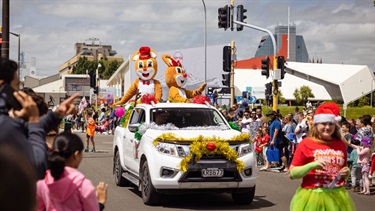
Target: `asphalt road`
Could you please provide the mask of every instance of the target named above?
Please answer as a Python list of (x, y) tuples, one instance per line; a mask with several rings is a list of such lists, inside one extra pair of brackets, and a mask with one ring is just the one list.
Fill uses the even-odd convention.
[[(302, 180), (290, 180), (286, 174), (270, 172), (260, 172), (257, 181), (255, 197), (253, 203), (249, 205), (241, 206), (233, 204), (230, 194), (196, 194), (174, 195), (165, 197), (161, 206), (148, 206), (144, 205), (140, 193), (136, 187), (117, 187), (114, 182), (114, 178), (112, 172), (113, 159), (112, 146), (112, 135), (105, 135), (97, 134), (95, 137), (97, 153), (85, 153), (84, 157), (79, 169), (82, 172), (92, 181), (95, 186), (101, 181), (109, 184), (108, 196), (105, 211), (130, 211), (134, 210), (136, 211), (161, 210), (165, 211), (184, 210), (273, 210), (289, 210), (289, 205), (290, 201), (293, 196), (295, 191), (300, 184)], [(354, 193), (350, 193), (356, 205), (358, 211), (375, 210), (375, 195), (368, 196), (364, 196)], [(85, 142), (85, 134), (77, 132), (82, 138)], [(375, 187), (372, 187), (373, 192)]]

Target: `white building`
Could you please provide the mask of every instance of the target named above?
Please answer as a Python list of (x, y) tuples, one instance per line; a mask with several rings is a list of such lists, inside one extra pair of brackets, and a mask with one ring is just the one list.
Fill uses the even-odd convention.
[[(375, 84), (374, 85), (375, 78), (371, 70), (367, 66), (359, 65), (325, 64), (311, 63), (288, 62), (286, 65), (287, 72), (280, 88), (284, 98), (291, 101), (295, 100), (293, 93), (296, 88), (299, 89), (302, 85), (306, 85), (311, 88), (315, 98), (308, 100), (315, 101), (337, 100), (344, 103), (348, 103), (358, 99), (374, 90)], [(207, 71), (205, 71), (204, 51), (203, 47), (197, 48), (179, 49), (183, 56), (183, 66), (189, 76), (188, 89), (193, 89), (197, 88), (206, 80), (209, 87), (218, 87), (222, 86), (221, 80), (221, 75), (225, 73), (222, 69), (223, 45), (207, 47)], [(251, 90), (253, 96), (259, 99), (264, 99), (265, 84), (271, 81), (272, 77), (268, 79), (261, 75), (261, 70), (247, 69), (235, 69), (234, 80), (235, 92), (235, 96), (241, 96), (243, 91)], [(115, 98), (121, 98), (131, 84), (137, 77), (135, 73), (134, 62), (130, 60), (130, 55), (108, 81), (107, 85), (115, 88)], [(161, 59), (162, 54), (167, 53), (173, 56), (176, 50), (164, 52), (157, 52), (158, 70), (156, 77), (163, 85), (163, 99), (167, 99), (168, 93), (168, 88), (165, 83), (164, 76), (164, 72), (167, 67)]]

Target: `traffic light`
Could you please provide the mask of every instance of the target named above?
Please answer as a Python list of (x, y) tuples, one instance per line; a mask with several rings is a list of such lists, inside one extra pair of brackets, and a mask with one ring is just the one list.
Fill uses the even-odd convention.
[(91, 73), (89, 74), (90, 78), (90, 86), (91, 88), (95, 88), (96, 84), (96, 74), (95, 73)]
[[(246, 11), (247, 13), (247, 9), (244, 9), (243, 5), (238, 5), (237, 8), (237, 21), (241, 22), (245, 22), (243, 21), (248, 17), (245, 14)], [(237, 31), (241, 31), (243, 30), (243, 26), (238, 24), (237, 25)]]
[(266, 89), (265, 92), (266, 97), (267, 96), (272, 94), (272, 82), (268, 82), (270, 83), (265, 84)]
[(268, 56), (266, 58), (261, 60), (262, 66), (261, 64), (262, 72), (261, 70), (261, 75), (265, 75), (268, 80), (269, 74), (270, 60)]
[(231, 22), (230, 20), (231, 16), (230, 11), (230, 7), (227, 5), (225, 5), (225, 6), (218, 9), (218, 27), (220, 28), (224, 28), (225, 30), (229, 28), (230, 28), (230, 24)]
[(231, 46), (224, 46), (223, 49), (223, 71), (226, 72), (231, 72)]
[(286, 73), (285, 70), (285, 60), (284, 56), (279, 56), (277, 62), (277, 69), (280, 69), (280, 75), (281, 77), (279, 78), (284, 79), (285, 73)]
[(231, 77), (230, 73), (228, 74), (222, 74), (222, 80), (223, 78), (222, 82), (223, 86), (230, 87), (230, 81)]
[(98, 94), (99, 92), (99, 88), (100, 87), (96, 86), (94, 88), (94, 94)]

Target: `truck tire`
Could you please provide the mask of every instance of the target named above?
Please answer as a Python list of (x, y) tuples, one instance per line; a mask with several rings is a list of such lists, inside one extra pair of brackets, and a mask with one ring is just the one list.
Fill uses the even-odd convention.
[(157, 205), (161, 203), (161, 196), (160, 194), (156, 192), (156, 190), (153, 185), (151, 179), (148, 166), (148, 162), (146, 161), (145, 161), (142, 166), (141, 184), (142, 186), (142, 196), (144, 204), (149, 205)]
[(128, 186), (130, 185), (130, 181), (129, 181), (122, 176), (122, 175), (124, 172), (123, 168), (122, 168), (120, 160), (119, 151), (117, 151), (115, 155), (114, 164), (114, 172), (115, 182), (117, 186)]
[(243, 205), (247, 204), (251, 204), (254, 198), (255, 192), (255, 185), (253, 188), (249, 188), (249, 189), (243, 192), (234, 192), (232, 193), (232, 197), (233, 201), (237, 204)]

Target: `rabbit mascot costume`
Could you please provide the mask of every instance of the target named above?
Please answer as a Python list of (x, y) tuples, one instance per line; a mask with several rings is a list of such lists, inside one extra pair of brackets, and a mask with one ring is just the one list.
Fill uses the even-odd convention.
[(154, 79), (157, 73), (158, 69), (156, 57), (156, 53), (147, 46), (143, 46), (138, 51), (133, 54), (132, 58), (135, 62), (135, 70), (138, 77), (139, 78), (135, 79), (125, 94), (120, 101), (117, 102), (113, 105), (121, 105), (127, 103), (133, 96), (140, 97), (146, 94), (153, 95), (155, 98), (156, 102), (160, 102), (162, 95), (162, 87), (159, 81)]
[(168, 54), (163, 54), (162, 59), (167, 65), (168, 66), (165, 72), (165, 77), (166, 83), (169, 88), (169, 90), (168, 101), (178, 103), (187, 102), (187, 103), (191, 102), (190, 98), (192, 98), (201, 94), (204, 90), (206, 86), (206, 83), (202, 84), (198, 89), (194, 90), (188, 90), (182, 87), (184, 87), (187, 83), (187, 79), (188, 81), (187, 75), (180, 62), (175, 60), (175, 59)]

